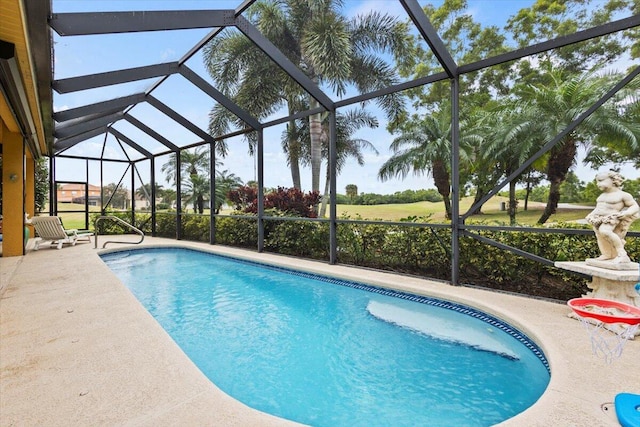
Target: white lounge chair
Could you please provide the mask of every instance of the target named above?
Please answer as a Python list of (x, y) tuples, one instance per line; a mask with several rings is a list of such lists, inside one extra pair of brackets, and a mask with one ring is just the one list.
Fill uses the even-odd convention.
[(70, 244), (74, 247), (78, 239), (85, 238), (90, 241), (90, 236), (92, 236), (93, 232), (87, 230), (65, 229), (59, 217), (55, 216), (44, 216), (42, 217), (35, 217), (31, 219), (31, 223), (34, 227), (38, 238), (35, 239), (35, 245), (34, 250), (38, 250), (41, 243), (47, 240), (52, 245), (57, 244), (57, 249), (61, 249), (63, 244)]

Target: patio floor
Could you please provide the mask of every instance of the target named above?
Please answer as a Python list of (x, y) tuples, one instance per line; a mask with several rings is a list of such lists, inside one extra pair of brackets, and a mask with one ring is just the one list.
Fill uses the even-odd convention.
[[(296, 424), (253, 410), (223, 393), (205, 377), (99, 258), (93, 242), (81, 241), (74, 247), (29, 251), (25, 257), (0, 258), (0, 426), (130, 425), (135, 426), (179, 425), (220, 426), (283, 426)], [(591, 354), (589, 338), (579, 322), (567, 317), (568, 308), (561, 304), (379, 272), (204, 244), (147, 237), (142, 246), (110, 245), (108, 249), (123, 246), (127, 248), (154, 245), (179, 245), (292, 267), (468, 304), (504, 319), (534, 339), (544, 351), (550, 363), (552, 374), (548, 390), (532, 408), (501, 424), (505, 426), (618, 426), (611, 403), (618, 392), (640, 393), (640, 338), (628, 342), (621, 357), (609, 365)]]

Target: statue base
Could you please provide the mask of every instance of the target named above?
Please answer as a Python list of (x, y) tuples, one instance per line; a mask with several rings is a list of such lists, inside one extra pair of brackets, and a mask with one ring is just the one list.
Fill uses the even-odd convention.
[(602, 260), (595, 258), (590, 258), (585, 261), (586, 265), (597, 267), (609, 270), (625, 271), (629, 270), (634, 271), (638, 271), (639, 267), (639, 264), (631, 261), (616, 262), (612, 260)]
[(587, 286), (592, 291), (583, 296), (588, 297), (612, 300), (628, 304), (636, 307), (640, 307), (640, 294), (636, 291), (635, 286), (640, 279), (640, 275), (637, 269), (633, 270), (618, 270), (589, 265), (585, 262), (556, 262), (554, 265), (558, 268), (591, 276), (593, 280)]

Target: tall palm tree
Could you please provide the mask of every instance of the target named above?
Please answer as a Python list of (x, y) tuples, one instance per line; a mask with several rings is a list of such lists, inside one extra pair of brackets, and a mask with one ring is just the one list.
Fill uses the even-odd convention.
[[(209, 172), (210, 168), (209, 157), (209, 149), (204, 146), (200, 146), (192, 150), (183, 150), (180, 152), (181, 166), (181, 181), (180, 185), (185, 188), (185, 197), (184, 204), (194, 203), (194, 211), (202, 214), (204, 210), (204, 197), (209, 194)], [(161, 169), (166, 175), (166, 179), (171, 182), (177, 187), (177, 157), (174, 153), (170, 157), (168, 162), (163, 165)]]
[[(356, 138), (352, 135), (362, 128), (375, 128), (379, 125), (376, 117), (362, 108), (356, 108), (336, 115), (336, 176), (340, 173), (349, 158), (353, 158), (360, 166), (364, 166), (364, 158), (362, 151), (366, 149), (378, 154), (377, 150), (371, 142), (362, 138)], [(328, 159), (329, 153), (329, 115), (325, 112), (322, 116), (320, 139), (322, 143), (322, 157)], [(330, 184), (330, 165), (327, 161), (325, 185), (321, 206), (319, 210), (319, 217), (324, 217), (328, 200)], [(305, 163), (310, 164), (311, 160), (310, 145), (305, 143), (301, 148), (302, 155), (301, 160)], [(297, 131), (303, 140), (309, 140), (308, 136), (310, 132), (308, 123), (301, 122)]]
[[(397, 82), (395, 70), (384, 61), (385, 54), (404, 56), (410, 47), (407, 25), (390, 16), (374, 12), (348, 20), (340, 14), (343, 0), (266, 0), (254, 4), (249, 10), (249, 18), (266, 37), (272, 42), (315, 83), (329, 87), (339, 96), (343, 96), (351, 85), (362, 93), (391, 85)], [(299, 111), (301, 97), (306, 98), (306, 104), (312, 109), (319, 106), (318, 101), (305, 92), (253, 46), (249, 46), (243, 35), (228, 32), (214, 40), (205, 48), (205, 63), (209, 72), (222, 91), (258, 118), (266, 117), (285, 105), (290, 114)], [(312, 179), (312, 191), (319, 191), (322, 156), (322, 113), (309, 116), (310, 160)], [(378, 98), (376, 101), (392, 120), (403, 110), (402, 96), (397, 93)], [(210, 132), (217, 134), (228, 126), (229, 115), (215, 108), (210, 115)], [(288, 147), (289, 163), (292, 169), (298, 165), (296, 139), (291, 137)], [(289, 135), (295, 135), (291, 122)], [(296, 184), (295, 173), (291, 172)], [(236, 120), (235, 125), (243, 125)]]
[[(624, 111), (632, 107), (629, 103), (629, 95), (635, 93), (631, 103), (638, 103), (637, 92), (640, 82), (636, 79), (592, 114), (571, 132), (564, 137), (549, 151), (545, 173), (550, 185), (550, 189), (546, 207), (537, 223), (543, 224), (555, 213), (560, 197), (560, 187), (570, 169), (574, 165), (580, 144), (589, 150), (595, 140), (604, 141), (611, 141), (630, 146), (639, 146), (640, 133), (637, 123), (637, 118), (629, 118)], [(524, 86), (520, 92), (521, 98), (527, 100), (529, 110), (523, 117), (537, 117), (534, 137), (539, 138), (546, 142), (553, 139), (581, 114), (589, 108), (610, 89), (619, 78), (611, 73), (598, 75), (596, 70), (578, 75), (568, 76), (560, 70), (550, 69), (546, 76), (545, 84)]]
[[(451, 121), (448, 108), (444, 108), (431, 114), (420, 117), (416, 116), (406, 124), (400, 135), (393, 140), (390, 147), (394, 154), (381, 166), (377, 177), (383, 181), (395, 177), (405, 178), (411, 171), (416, 175), (431, 174), (438, 193), (442, 195), (445, 207), (446, 218), (451, 220), (450, 179), (451, 147)], [(471, 143), (481, 137), (470, 133), (460, 138), (460, 161), (468, 161)]]
[[(530, 115), (532, 110), (517, 102), (507, 102), (495, 110), (484, 112), (481, 116), (481, 128), (483, 129), (486, 143), (482, 145), (482, 154), (485, 159), (490, 159), (495, 170), (503, 177), (509, 176), (514, 172), (536, 152), (544, 143), (537, 131), (539, 117)], [(517, 209), (516, 186), (519, 181), (527, 178), (530, 167), (517, 177), (509, 182), (509, 204), (508, 212), (511, 225), (515, 225)]]
[(184, 205), (193, 204), (194, 211), (200, 214), (204, 214), (204, 200), (209, 194), (210, 184), (208, 176), (191, 175), (188, 181), (184, 183), (185, 191), (185, 196), (183, 200)]
[[(186, 150), (182, 150), (180, 153), (181, 165), (181, 175), (183, 180), (186, 180), (190, 176), (203, 174), (208, 175), (209, 173), (209, 151), (207, 147), (203, 146), (199, 146), (192, 151)], [(161, 171), (165, 173), (167, 180), (177, 186), (177, 175), (176, 171), (177, 167), (177, 159), (176, 154), (172, 154), (169, 158), (168, 162), (161, 167)]]

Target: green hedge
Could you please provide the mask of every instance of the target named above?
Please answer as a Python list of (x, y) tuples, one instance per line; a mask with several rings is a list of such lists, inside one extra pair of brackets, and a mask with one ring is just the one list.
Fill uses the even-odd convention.
[[(106, 219), (100, 221), (98, 225), (98, 234), (103, 235), (126, 234), (130, 234), (134, 232), (128, 227), (111, 220)], [(133, 225), (145, 233), (151, 233), (151, 217), (150, 213), (141, 213), (137, 212), (135, 215), (135, 221)], [(106, 211), (105, 215), (115, 216), (129, 224), (131, 224), (131, 211)], [(95, 222), (98, 217), (102, 215), (101, 213), (95, 213), (90, 215), (90, 222), (94, 229), (95, 227)]]
[(170, 212), (162, 213), (156, 213), (156, 235), (159, 237), (173, 238), (174, 240), (176, 237), (176, 212)]
[[(428, 228), (412, 226), (342, 222), (337, 225), (337, 254), (339, 263), (384, 270), (447, 281), (451, 281), (451, 231), (447, 228)], [(586, 293), (588, 278), (534, 261), (466, 236), (460, 238), (460, 262), (459, 279), (461, 283), (561, 300), (577, 297)], [(596, 238), (592, 235), (562, 234), (519, 231), (484, 231), (472, 231), (484, 237), (553, 261), (582, 261), (599, 255)], [(327, 222), (265, 219), (265, 250), (274, 253), (327, 261), (329, 257), (329, 227)], [(257, 217), (216, 217), (216, 244), (253, 249), (257, 248)], [(209, 215), (182, 215), (182, 239), (205, 242), (209, 241)], [(157, 236), (175, 238), (176, 213), (159, 213), (156, 217)], [(628, 237), (625, 248), (633, 260), (640, 260), (640, 238)], [(103, 221), (101, 234), (127, 232), (112, 222)], [(149, 214), (136, 214), (136, 222), (150, 231)], [(579, 224), (558, 224), (562, 228), (589, 228)], [(407, 222), (426, 222), (429, 218), (407, 218)], [(127, 213), (116, 215), (128, 221)], [(278, 216), (271, 211), (269, 216)]]
[(247, 248), (257, 248), (257, 238), (258, 232), (257, 221), (257, 217), (248, 216), (247, 218), (217, 217), (215, 222), (216, 226), (216, 243), (226, 245)]
[(304, 221), (275, 221), (265, 221), (265, 230), (269, 230), (265, 238), (265, 250), (282, 254), (308, 258), (329, 260), (329, 228), (327, 223), (323, 223)]
[(210, 236), (209, 237), (210, 219), (208, 215), (189, 215), (183, 214), (181, 218), (182, 232), (182, 238), (186, 240), (204, 242), (209, 242)]

